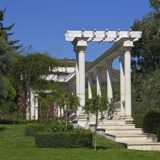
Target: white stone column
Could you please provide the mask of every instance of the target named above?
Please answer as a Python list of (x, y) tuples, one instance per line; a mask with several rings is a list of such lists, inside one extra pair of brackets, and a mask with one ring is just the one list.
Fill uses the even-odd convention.
[(125, 114), (125, 75), (124, 71), (125, 73), (124, 62), (124, 54), (123, 54), (121, 55), (120, 56), (120, 60), (119, 58), (120, 62), (119, 60), (120, 64), (120, 103), (121, 113), (121, 117), (124, 118)]
[(93, 95), (93, 77), (92, 73), (88, 75), (88, 98), (91, 99)]
[(125, 112), (126, 118), (131, 118), (132, 114), (131, 116), (131, 52), (129, 48), (127, 51), (126, 49), (124, 55), (124, 59), (125, 63), (124, 61), (125, 67)]
[(85, 103), (85, 54), (84, 50), (80, 50), (78, 56), (79, 54), (79, 89), (80, 103), (81, 107), (84, 107)]
[(112, 80), (112, 61), (107, 61), (106, 69), (107, 77), (107, 97), (108, 101), (112, 102), (110, 101), (113, 99), (113, 95)]
[(35, 107), (34, 98), (34, 94), (32, 89), (30, 89), (30, 118), (31, 120), (35, 120)]
[[(80, 103), (80, 108), (79, 106), (77, 114), (78, 116), (84, 113), (81, 112), (83, 112), (82, 109), (85, 105), (85, 52), (87, 45), (87, 41), (84, 39), (75, 39), (73, 42), (74, 47), (74, 51), (75, 51), (77, 55), (76, 62), (76, 73), (77, 79), (76, 77), (77, 96), (79, 97)], [(79, 89), (79, 94), (78, 92)]]
[(78, 98), (79, 96), (79, 57), (77, 52), (76, 54), (76, 94)]
[(35, 120), (38, 120), (38, 100), (37, 96), (39, 95), (35, 94), (34, 97), (34, 114)]
[(96, 77), (97, 91), (97, 96), (101, 96), (100, 97), (102, 96), (101, 87), (102, 78), (101, 77), (101, 68), (97, 68), (96, 71)]

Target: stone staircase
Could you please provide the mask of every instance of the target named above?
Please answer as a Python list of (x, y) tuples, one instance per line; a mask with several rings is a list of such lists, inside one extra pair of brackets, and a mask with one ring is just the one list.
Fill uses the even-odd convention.
[(126, 148), (130, 149), (139, 150), (149, 150), (160, 151), (160, 143), (157, 142), (157, 136), (153, 134), (150, 134), (144, 133), (142, 129), (140, 128), (135, 128), (135, 125), (133, 124), (127, 124), (125, 120), (121, 120), (115, 119), (113, 120), (106, 120), (99, 124), (97, 129), (97, 133), (103, 135), (107, 138), (114, 141), (122, 144), (126, 146)]

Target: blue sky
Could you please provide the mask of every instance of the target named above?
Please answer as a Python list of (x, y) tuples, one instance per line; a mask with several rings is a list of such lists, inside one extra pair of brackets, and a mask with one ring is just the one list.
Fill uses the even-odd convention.
[[(44, 52), (48, 52), (52, 56), (58, 58), (65, 58), (63, 57), (74, 58), (75, 56), (73, 51), (73, 47), (69, 42), (65, 42), (64, 35), (67, 30), (80, 30), (84, 28), (87, 30), (91, 30), (96, 28), (98, 30), (106, 30), (104, 29), (115, 30), (119, 29), (124, 30), (128, 30), (133, 23), (135, 19), (139, 19), (151, 10), (149, 7), (149, 0), (0, 0), (0, 8), (7, 7), (7, 11), (5, 21), (6, 25), (10, 24), (14, 22), (15, 26), (13, 30), (15, 34), (13, 38), (21, 40), (21, 44), (25, 46), (32, 45), (34, 50)], [(86, 52), (86, 59), (89, 61), (93, 60), (109, 47), (109, 44), (105, 43), (90, 43), (88, 48)]]

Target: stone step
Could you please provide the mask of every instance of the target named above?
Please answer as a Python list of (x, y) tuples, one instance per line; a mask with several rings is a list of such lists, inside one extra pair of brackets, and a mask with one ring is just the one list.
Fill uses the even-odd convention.
[(127, 144), (127, 149), (139, 150), (150, 151), (160, 151), (160, 143), (156, 142), (158, 143), (144, 143), (142, 142), (138, 144)]
[(132, 135), (139, 134), (143, 134), (143, 130), (140, 128), (136, 128), (132, 129), (111, 129), (106, 131), (105, 133), (115, 135)]
[(98, 125), (125, 125), (125, 120), (106, 120), (102, 122)]
[(104, 122), (99, 124), (97, 129), (97, 133), (104, 136), (109, 139), (122, 144), (125, 145), (127, 149), (139, 150), (150, 151), (148, 150), (156, 151), (160, 151), (160, 143), (157, 142), (157, 136), (153, 134), (151, 134), (143, 133), (143, 132), (142, 128), (135, 128), (135, 125), (131, 123), (125, 124), (127, 123), (123, 120), (105, 120)]
[(107, 130), (116, 129), (135, 129), (135, 125), (133, 124), (126, 124), (124, 125), (99, 125), (98, 128), (102, 128), (106, 130), (107, 132)]
[(106, 134), (105, 133), (106, 137), (110, 138), (110, 139), (115, 141), (118, 142), (127, 143), (132, 142), (130, 143), (135, 142), (139, 142), (139, 141), (144, 143), (147, 142), (153, 142), (157, 141), (157, 137), (156, 135), (146, 134), (132, 135), (116, 135)]
[(139, 141), (135, 142), (126, 142), (121, 144), (132, 145), (141, 145), (142, 143), (142, 145), (155, 144), (160, 144), (160, 142), (154, 141), (156, 142), (151, 142), (145, 141), (147, 142), (142, 141)]

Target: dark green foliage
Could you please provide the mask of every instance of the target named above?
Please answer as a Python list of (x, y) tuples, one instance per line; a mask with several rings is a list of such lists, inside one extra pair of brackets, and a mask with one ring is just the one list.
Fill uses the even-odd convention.
[(5, 76), (1, 76), (0, 79), (0, 111), (4, 113), (7, 113), (12, 112), (16, 109), (16, 105), (14, 101), (16, 96), (16, 91), (13, 85), (9, 79)]
[(11, 120), (9, 120), (1, 119), (0, 122), (0, 124), (16, 124), (15, 121)]
[(29, 120), (19, 120), (5, 119), (0, 119), (0, 124), (28, 124), (32, 123), (33, 125), (33, 123), (37, 123), (37, 121)]
[(135, 21), (132, 27), (133, 30), (139, 30), (143, 32), (142, 34), (142, 38), (137, 42), (135, 43), (135, 47), (133, 48), (132, 57), (136, 58), (134, 60), (133, 58), (132, 68), (137, 71), (140, 72), (145, 73), (143, 74), (149, 73), (156, 69), (160, 67), (160, 44), (159, 46), (160, 40), (160, 34), (159, 30), (160, 26), (160, 1), (158, 0), (149, 0), (151, 1), (151, 5), (155, 10), (152, 12), (143, 17), (142, 20), (139, 20)]
[(132, 106), (133, 116), (137, 127), (141, 127), (142, 125), (143, 118), (147, 112), (151, 111), (160, 112), (160, 69), (158, 69), (149, 74), (148, 72), (148, 74), (144, 76), (143, 74), (137, 73), (132, 74)]
[(144, 132), (149, 133), (156, 134), (158, 138), (158, 141), (160, 141), (160, 114), (159, 112), (151, 111), (147, 113), (143, 120), (143, 128)]
[(87, 147), (91, 147), (92, 145), (92, 135), (89, 131), (89, 133), (85, 132), (79, 132), (73, 131), (75, 132), (69, 132), (51, 133), (39, 133), (35, 138), (35, 142), (37, 147), (44, 148), (74, 148)]
[(17, 65), (17, 69), (16, 67), (17, 72), (17, 76), (21, 75), (22, 76), (24, 81), (27, 80), (30, 82), (30, 85), (36, 81), (40, 80), (40, 76), (45, 75), (46, 77), (49, 73), (50, 75), (49, 67), (56, 67), (58, 62), (54, 59), (50, 57), (46, 54), (34, 53), (36, 54), (30, 54), (26, 56), (21, 58), (21, 59)]
[(0, 126), (0, 131), (6, 130), (5, 129), (5, 127), (4, 126)]
[(39, 121), (31, 120), (14, 120), (18, 123), (15, 124), (37, 124), (38, 122)]
[(158, 129), (159, 131), (160, 125), (160, 113), (159, 113), (152, 111), (150, 112), (148, 112), (144, 118), (143, 123), (143, 129), (146, 133), (150, 133), (157, 134)]
[(151, 7), (157, 12), (160, 12), (160, 1), (158, 0), (150, 0)]
[[(16, 105), (15, 101), (16, 97), (16, 81), (14, 77), (15, 73), (14, 67), (19, 57), (17, 53), (17, 49), (21, 46), (15, 46), (16, 42), (19, 42), (17, 41), (10, 41), (9, 38), (12, 33), (9, 33), (12, 28), (15, 25), (13, 24), (9, 26), (4, 26), (4, 18), (6, 9), (2, 10), (0, 10), (0, 112), (4, 114), (2, 115), (6, 115), (16, 110)], [(4, 118), (6, 116), (1, 117), (1, 115), (0, 114), (0, 118)]]
[(25, 136), (28, 136), (35, 137), (37, 133), (45, 131), (45, 129), (44, 125), (36, 124), (29, 124), (25, 126)]
[(7, 42), (7, 43), (12, 49), (17, 50), (22, 47), (20, 46), (14, 45), (16, 44), (20, 41), (18, 40), (9, 40), (9, 37), (15, 33), (10, 32), (14, 26), (15, 25), (14, 23), (8, 26), (4, 26), (4, 21), (6, 10), (6, 8), (2, 10), (0, 10), (0, 38), (6, 42)]
[(19, 122), (15, 120), (5, 119), (0, 119), (0, 124), (18, 124)]
[(142, 96), (141, 96), (143, 101), (143, 105), (149, 110), (154, 110), (152, 111), (160, 112), (160, 69), (155, 70), (152, 74), (151, 74), (147, 76), (145, 80), (144, 80), (142, 84), (143, 84), (142, 88), (143, 92)]

